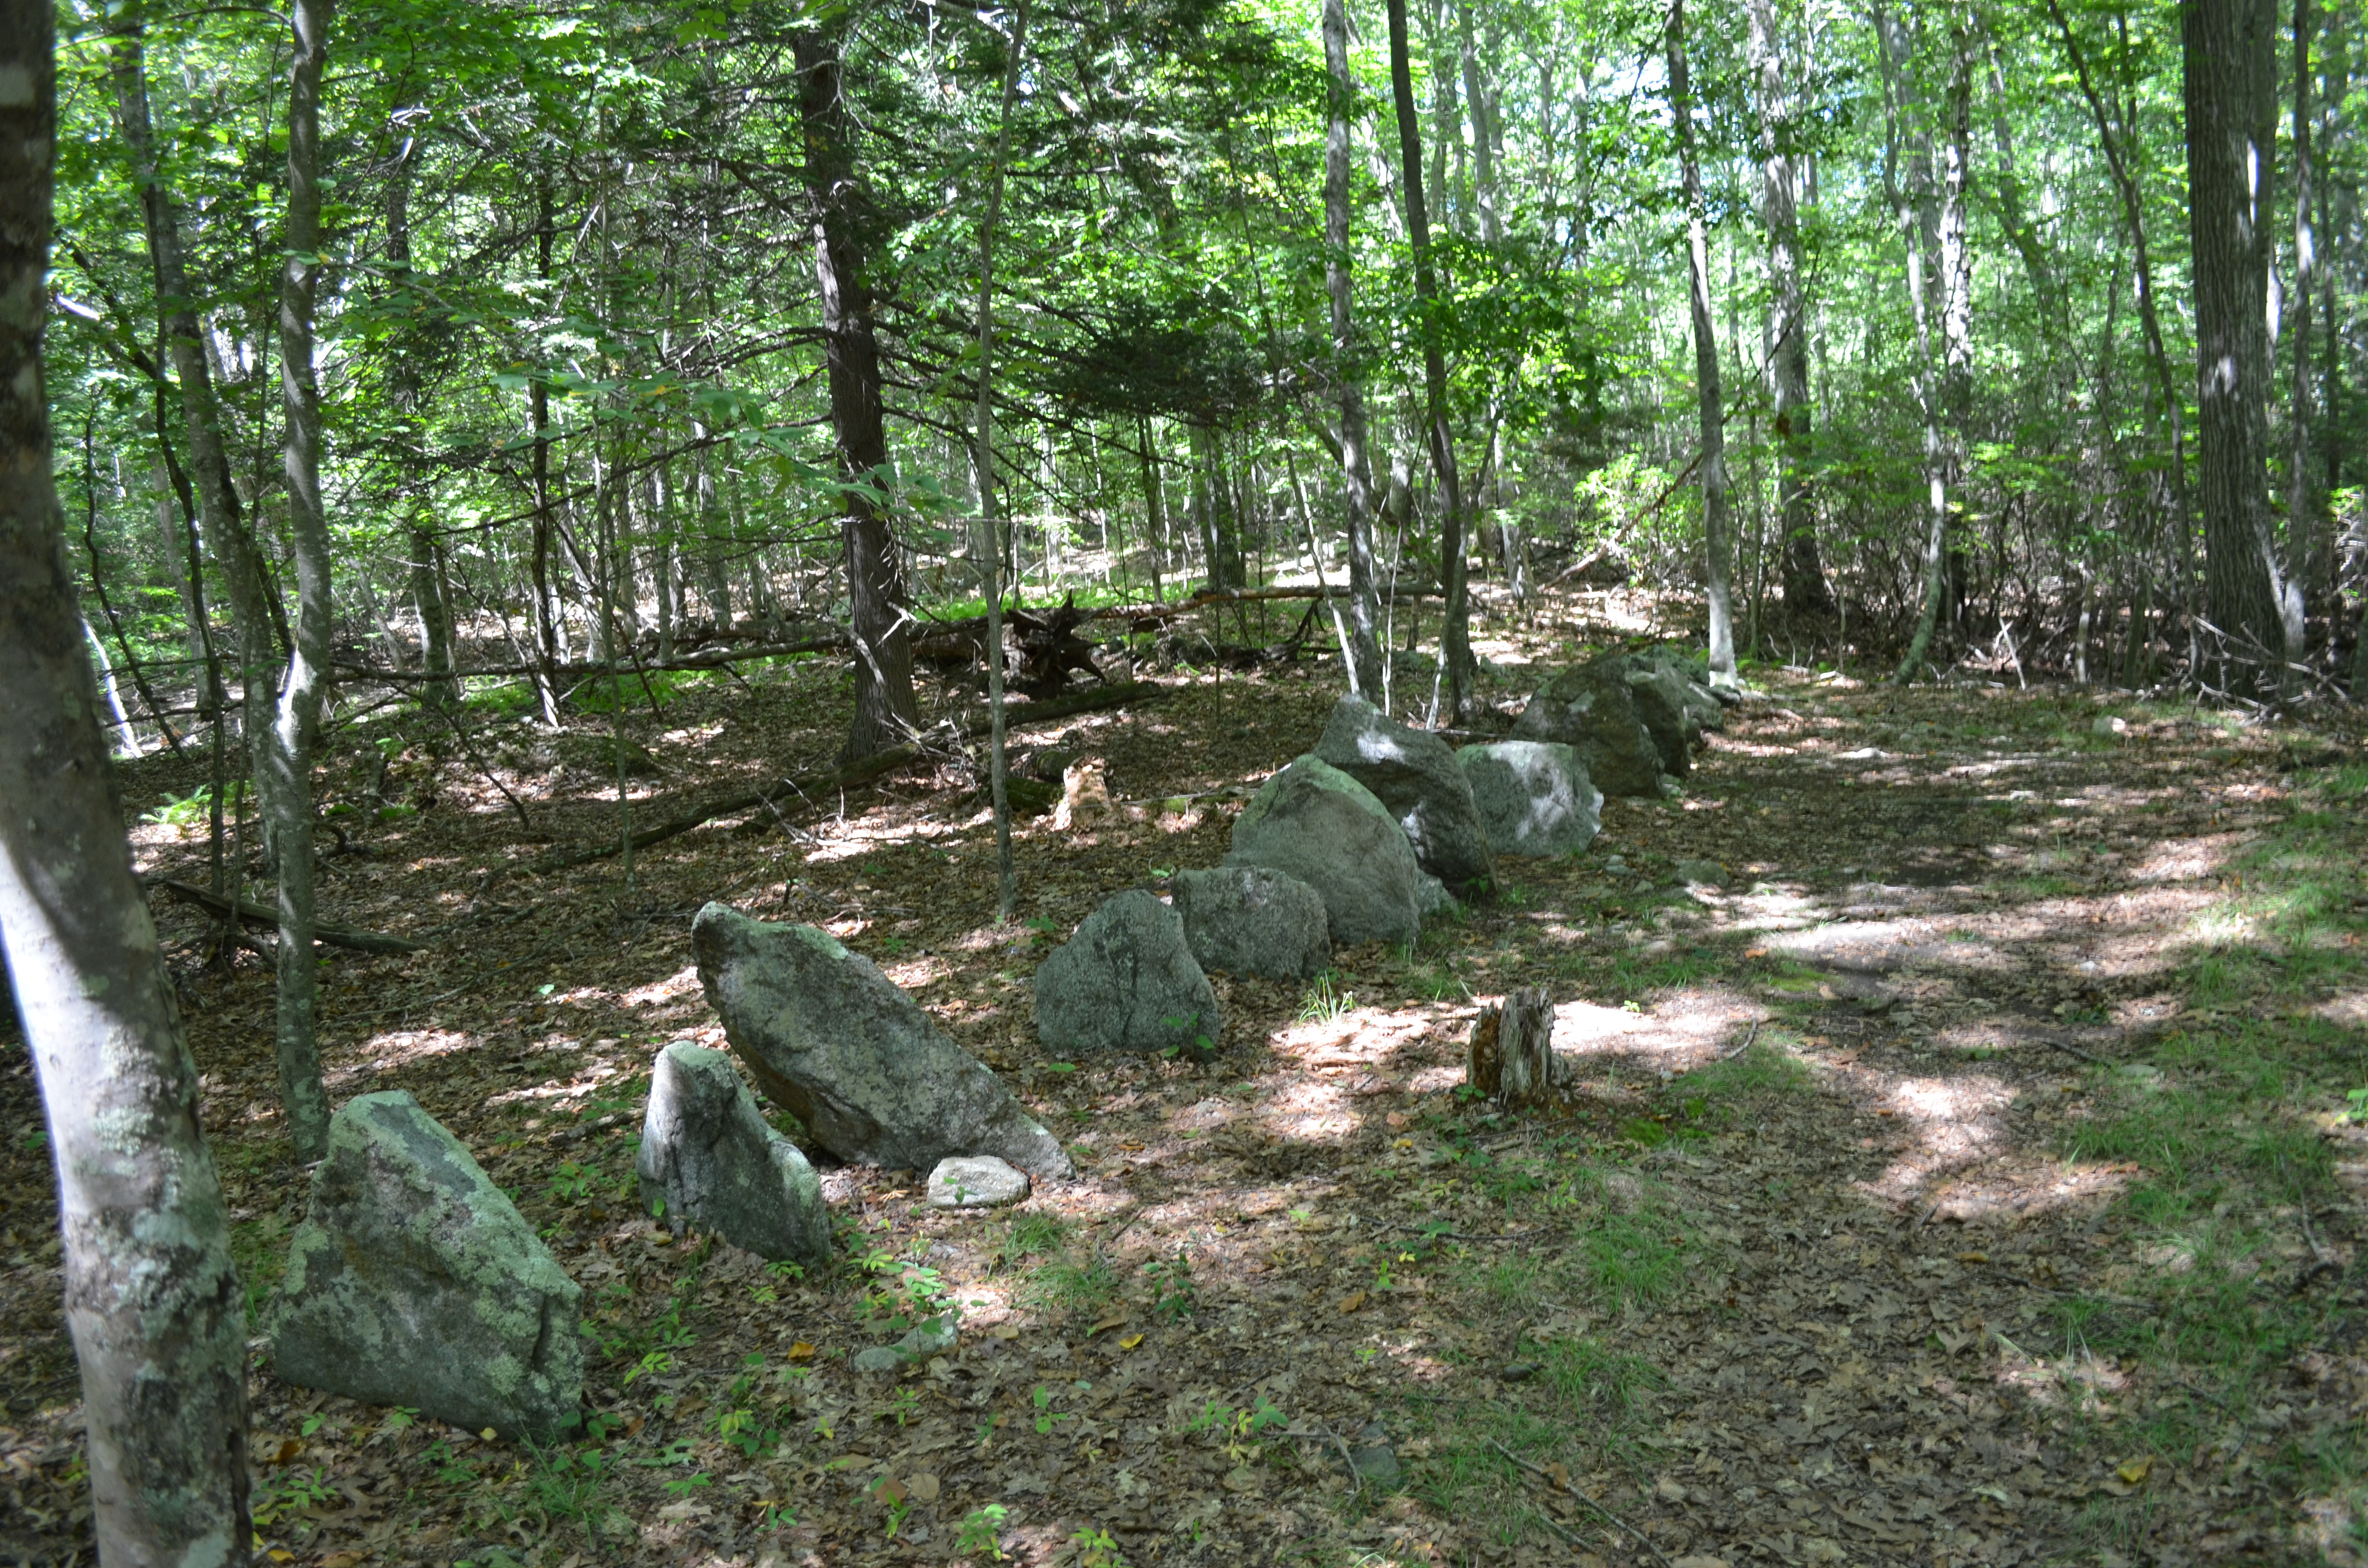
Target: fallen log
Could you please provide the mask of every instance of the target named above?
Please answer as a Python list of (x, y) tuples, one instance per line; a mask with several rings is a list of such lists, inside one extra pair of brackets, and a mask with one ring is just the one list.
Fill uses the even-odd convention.
[[(632, 674), (637, 671), (698, 672), (722, 668), (733, 664), (768, 658), (840, 650), (849, 646), (849, 638), (841, 632), (802, 641), (705, 649), (666, 661), (643, 660), (635, 665), (578, 662), (554, 665), (549, 673), (556, 679), (573, 682), (598, 676)], [(363, 665), (338, 662), (332, 666), (341, 679), (350, 682), (373, 681), (399, 685), (485, 677), (525, 678), (544, 673), (536, 664), (483, 666), (434, 675), (416, 670), (396, 670)]]
[[(718, 817), (763, 807), (783, 815), (790, 807), (776, 802), (793, 801), (796, 806), (811, 806), (840, 790), (870, 781), (928, 756), (917, 744), (894, 747), (846, 766), (783, 778), (761, 789), (712, 801), (630, 835), (635, 852), (687, 833)], [(1152, 682), (1133, 682), (1064, 698), (1011, 705), (1006, 709), (1007, 730), (1042, 723), (1164, 695), (1167, 688)], [(556, 871), (613, 857), (624, 848), (623, 840), (544, 857), (526, 868), (540, 874)], [(988, 721), (983, 718), (957, 725), (955, 734), (972, 740), (989, 733)]]
[[(313, 937), (318, 944), (360, 952), (377, 954), (403, 954), (427, 950), (427, 944), (389, 935), (316, 924)], [(156, 878), (148, 882), (176, 901), (204, 909), (218, 918), (229, 916), (233, 902), (197, 885), (167, 878)], [(279, 927), (277, 912), (252, 901), (241, 899), (234, 902), (240, 922), (275, 931)]]

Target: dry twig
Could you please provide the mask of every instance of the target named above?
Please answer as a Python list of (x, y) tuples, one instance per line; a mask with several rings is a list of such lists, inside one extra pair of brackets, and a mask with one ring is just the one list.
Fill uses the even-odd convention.
[(1492, 1437), (1489, 1443), (1505, 1458), (1521, 1469), (1554, 1485), (1590, 1507), (1638, 1542), (1665, 1568), (1671, 1568), (1670, 1562), (1652, 1540), (1571, 1483), (1556, 1478), (1543, 1469), (1520, 1459)]

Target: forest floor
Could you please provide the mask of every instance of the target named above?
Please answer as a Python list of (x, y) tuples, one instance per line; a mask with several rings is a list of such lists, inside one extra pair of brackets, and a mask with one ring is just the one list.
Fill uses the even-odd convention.
[[(2358, 735), (2102, 693), (1967, 684), (1905, 691), (1768, 669), (1675, 801), (1608, 802), (1601, 839), (1577, 858), (1500, 862), (1497, 895), (1429, 926), (1414, 949), (1349, 949), (1315, 987), (1217, 979), (1227, 1027), (1216, 1061), (1047, 1060), (1030, 1016), (1032, 968), (1105, 895), (1217, 860), (1247, 790), (1320, 733), (1338, 671), (1304, 665), (1252, 676), (1167, 672), (1163, 699), (1020, 737), (1106, 758), (1115, 816), (1064, 831), (1038, 817), (1016, 835), (1022, 922), (995, 924), (992, 828), (956, 767), (854, 794), (790, 824), (729, 819), (643, 853), (629, 890), (614, 861), (537, 875), (534, 855), (614, 832), (605, 714), (556, 739), (472, 706), (467, 749), (441, 723), (382, 715), (339, 733), (324, 790), (354, 849), (324, 858), (324, 915), (430, 943), (409, 957), (327, 953), (324, 1038), (332, 1096), (407, 1087), (507, 1187), (585, 1291), (588, 1387), (604, 1435), (538, 1453), (278, 1382), (257, 1341), (253, 1438), (257, 1526), (272, 1562), (352, 1565), (1131, 1563), (2002, 1564), (2362, 1561), (2368, 1556), (2368, 762)], [(826, 927), (874, 960), (1074, 1144), (1081, 1174), (1012, 1211), (947, 1215), (920, 1205), (920, 1173), (825, 1168), (844, 1261), (814, 1277), (667, 1234), (632, 1199), (632, 1155), (653, 1052), (675, 1038), (722, 1043), (688, 954), (689, 920), (708, 899)], [(60, 1322), (51, 1180), (22, 1040), (0, 1045), (0, 1562), (89, 1562), (74, 1367)], [(268, 968), (193, 969), (201, 920), (160, 900), (252, 1301), (265, 1301), (305, 1199), (274, 1108)], [(636, 783), (638, 810), (826, 763), (845, 722), (843, 676), (814, 663), (681, 685), (623, 720), (663, 772)], [(1519, 983), (1548, 986), (1578, 1083), (1565, 1115), (1507, 1119), (1459, 1095), (1465, 1037), (1482, 1003)], [(1613, 639), (1598, 596), (1550, 602), (1531, 625), (1487, 629), (1485, 726), (1505, 727), (1543, 666)], [(202, 761), (153, 758), (126, 769), (141, 869), (204, 881), (203, 828), (149, 820), (203, 778)], [(950, 1296), (963, 1311), (960, 1346), (895, 1379), (848, 1368), (899, 1312)], [(1346, 1455), (1386, 1443), (1401, 1474), (1360, 1481)], [(1678, 885), (1679, 859), (1723, 862), (1725, 889)]]

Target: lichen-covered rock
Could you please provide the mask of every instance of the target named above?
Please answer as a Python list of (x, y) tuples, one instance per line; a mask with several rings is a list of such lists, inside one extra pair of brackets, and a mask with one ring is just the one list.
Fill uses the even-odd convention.
[(1032, 1187), (1027, 1174), (994, 1156), (953, 1156), (940, 1162), (928, 1177), (925, 1199), (933, 1208), (954, 1209), (1001, 1207), (1027, 1199)]
[(1585, 849), (1600, 830), (1602, 793), (1595, 788), (1575, 749), (1560, 743), (1516, 740), (1464, 746), (1456, 754), (1492, 844), (1501, 853), (1531, 858), (1544, 858)]
[(1183, 923), (1176, 912), (1148, 892), (1136, 888), (1110, 897), (1082, 923), (1075, 935), (1042, 962), (1034, 977), (1035, 1013), (1040, 1040), (1053, 1052), (1066, 1054), (1113, 1051), (1164, 1051), (1207, 1054), (1222, 1040), (1222, 1022), (1212, 987), (1188, 946)]
[(726, 1053), (678, 1040), (664, 1049), (655, 1063), (636, 1167), (643, 1201), (683, 1230), (712, 1234), (768, 1259), (821, 1267), (830, 1256), (830, 1222), (817, 1175), (797, 1146), (766, 1123)]
[(1325, 901), (1315, 890), (1292, 875), (1262, 866), (1227, 865), (1212, 869), (1179, 870), (1171, 881), (1171, 897), (1193, 956), (1205, 970), (1290, 980), (1312, 978), (1329, 964), (1329, 926)]
[(1074, 1170), (1056, 1139), (1028, 1115), (998, 1077), (946, 1037), (922, 1009), (873, 965), (814, 926), (757, 922), (719, 903), (709, 903), (692, 924), (692, 947), (706, 995), (723, 1021), (728, 1040), (767, 1096), (796, 1114), (823, 1148), (848, 1162), (927, 1171), (950, 1153), (993, 1153), (1042, 1177), (1066, 1179)]
[(1421, 911), (1418, 880), (1422, 874), (1403, 827), (1377, 798), (1357, 780), (1314, 756), (1302, 756), (1269, 779), (1236, 819), (1225, 864), (1264, 866), (1305, 882), (1323, 898), (1332, 943), (1344, 946), (1371, 941), (1408, 942), (1417, 934)]
[(467, 1150), (404, 1090), (358, 1096), (332, 1118), (327, 1153), (313, 1176), (308, 1213), (292, 1240), (287, 1270), (266, 1320), (275, 1373), (283, 1381), (379, 1405), (413, 1407), (432, 1420), (545, 1441), (577, 1424), (583, 1386), (578, 1288)]
[(1438, 877), (1451, 891), (1466, 892), (1489, 881), (1493, 852), (1468, 782), (1451, 748), (1436, 735), (1393, 720), (1357, 695), (1340, 698), (1313, 754), (1363, 784), (1404, 827), (1421, 869)]
[(1552, 742), (1569, 745), (1585, 765), (1592, 784), (1609, 796), (1655, 797), (1660, 794), (1666, 758), (1656, 737), (1648, 727), (1625, 667), (1598, 661), (1560, 674), (1534, 695), (1512, 730), (1515, 738)]

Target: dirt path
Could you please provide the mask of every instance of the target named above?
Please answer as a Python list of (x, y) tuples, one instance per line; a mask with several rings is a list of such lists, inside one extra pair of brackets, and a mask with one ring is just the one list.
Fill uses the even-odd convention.
[[(720, 824), (648, 858), (628, 899), (607, 867), (543, 881), (484, 873), (518, 854), (511, 807), (461, 763), (420, 762), (431, 809), (388, 821), (333, 885), (340, 919), (438, 937), (431, 954), (335, 960), (332, 1093), (410, 1086), (512, 1189), (586, 1292), (593, 1403), (612, 1417), (605, 1439), (536, 1456), (257, 1379), (256, 1431), (266, 1540), (302, 1563), (647, 1563), (1170, 1562), (1968, 1563), (2350, 1560), (2362, 1376), (2345, 1091), (2367, 1082), (2357, 741), (2234, 728), (2184, 710), (1975, 688), (1900, 695), (1781, 676), (1717, 738), (1679, 801), (1611, 803), (1598, 846), (1567, 862), (1500, 862), (1501, 895), (1403, 950), (1360, 949), (1312, 991), (1220, 981), (1229, 1035), (1216, 1064), (1045, 1062), (1026, 1004), (1034, 962), (1104, 895), (1220, 857), (1237, 790), (1313, 739), (1331, 693), (1285, 675), (1207, 687), (1038, 740), (1107, 756), (1112, 794), (1147, 806), (1081, 831), (1022, 833), (1026, 927), (991, 925), (990, 836), (953, 789), (915, 785), (761, 838)], [(1008, 1216), (954, 1218), (921, 1210), (912, 1173), (834, 1172), (848, 1267), (813, 1280), (675, 1241), (639, 1214), (624, 1185), (650, 1055), (666, 1039), (718, 1037), (687, 960), (687, 918), (705, 896), (826, 926), (876, 959), (1078, 1146), (1082, 1178)], [(59, 1335), (37, 1114), (15, 1043), (0, 1083), (8, 1142), (0, 1544), (25, 1562), (74, 1562), (73, 1365)], [(192, 1035), (258, 1301), (302, 1202), (276, 1142), (264, 977), (250, 961), (233, 981), (191, 980)], [(1546, 984), (1580, 1085), (1565, 1117), (1504, 1120), (1458, 1096), (1463, 1040), (1479, 1003), (1516, 984)], [(828, 733), (828, 699), (794, 682), (683, 700), (639, 738), (720, 788)], [(965, 1313), (960, 1348), (896, 1380), (848, 1369), (899, 1313), (949, 1298)], [(601, 785), (525, 763), (503, 775), (548, 831), (598, 831)], [(184, 867), (202, 846), (149, 828), (147, 860)], [(1679, 885), (1679, 861), (1720, 862), (1725, 886)]]

